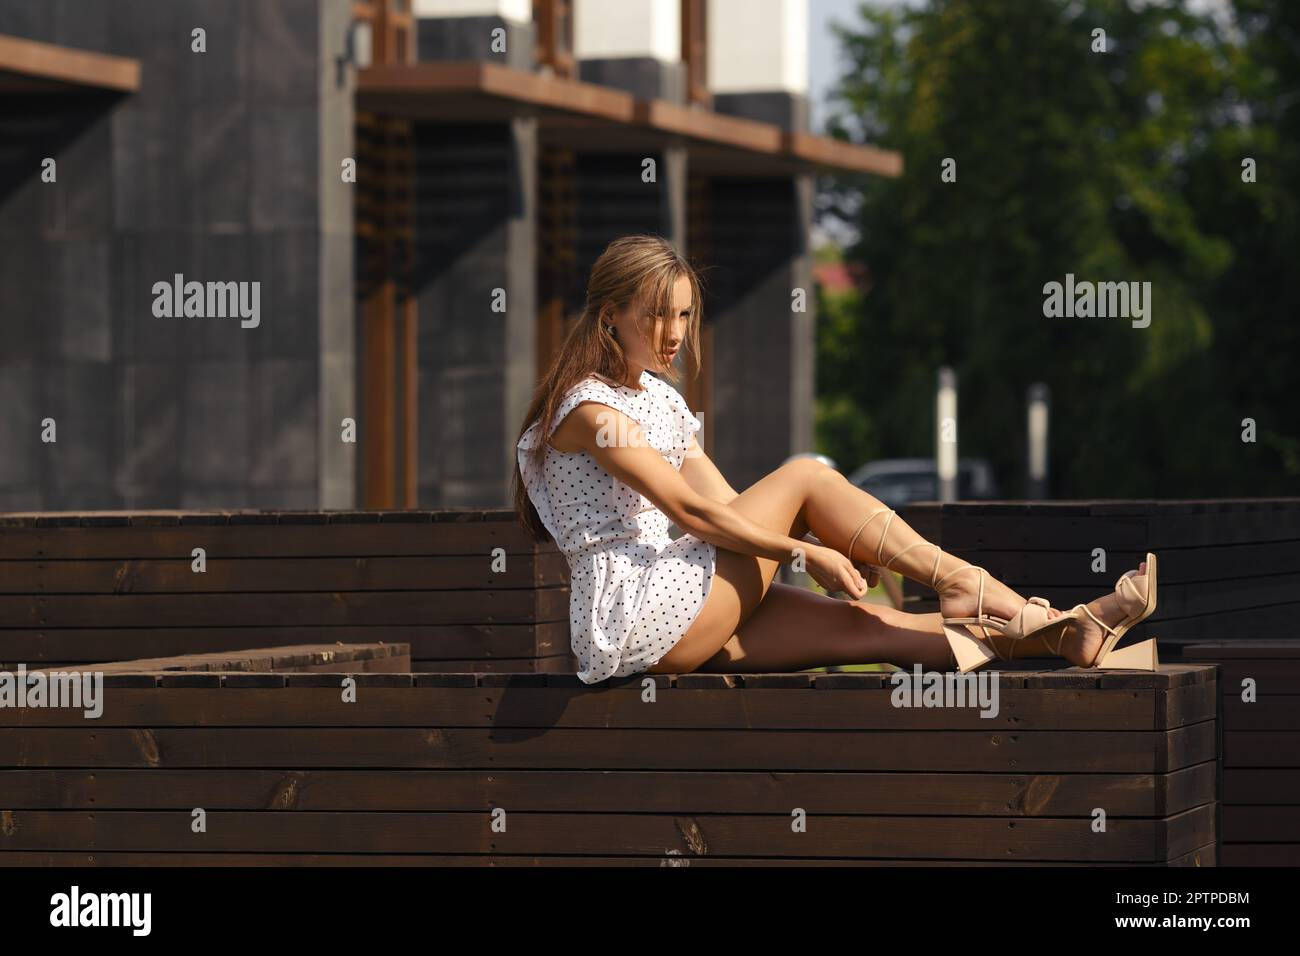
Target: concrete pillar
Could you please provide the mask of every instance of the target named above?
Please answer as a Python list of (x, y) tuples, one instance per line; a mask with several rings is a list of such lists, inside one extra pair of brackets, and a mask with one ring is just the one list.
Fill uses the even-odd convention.
[[(352, 506), (355, 446), (341, 444), (339, 421), (355, 412), (353, 387), (351, 186), (340, 181), (340, 162), (352, 153), (352, 73), (340, 63), (352, 7), (348, 0), (308, 0), (232, 5), (224, 0), (194, 0), (185, 4), (127, 0), (112, 5), (0, 0), (0, 32), (140, 59), (143, 87), (127, 97), (15, 97), (0, 123), (0, 142), (58, 160), (58, 184), (40, 183), (38, 163), (24, 163), (0, 186), (0, 308), (7, 334), (0, 355), (0, 398), (8, 411), (0, 425), (0, 509), (257, 507), (296, 508)], [(245, 329), (237, 317), (155, 317), (153, 286), (178, 274), (191, 281), (260, 283), (260, 324)], [(207, 53), (190, 53), (190, 30), (205, 28)], [(40, 421), (56, 420), (58, 443), (40, 442)], [(9, 124), (30, 110), (32, 122)]]
[(657, 98), (682, 103), (685, 93), (685, 71), (681, 61), (680, 0), (620, 0), (616, 4), (605, 0), (574, 0), (574, 52), (579, 64), (579, 79), (627, 90), (640, 98)]
[[(520, 118), (480, 124), (417, 124), (415, 131), (416, 173), (416, 291), (418, 315), (418, 505), (423, 508), (504, 506), (508, 504), (517, 437), (535, 381), (537, 132), (535, 119)], [(532, 69), (534, 41), (530, 0), (419, 0), (416, 5), (419, 59), (485, 59), (520, 69)], [(495, 30), (504, 30), (506, 54), (491, 50)], [(505, 312), (492, 311), (503, 295)]]
[[(712, 272), (706, 318), (712, 323), (713, 417), (713, 457), (735, 487), (743, 489), (793, 454), (813, 451), (814, 381), (814, 307), (811, 251), (808, 246), (813, 210), (813, 177), (803, 174), (776, 178), (713, 177), (705, 185), (708, 222), (701, 229), (709, 238)], [(804, 130), (807, 123), (807, 0), (710, 0), (708, 11), (708, 67), (714, 110), (781, 126), (788, 130)]]
[(417, 59), (422, 60), (486, 60), (528, 71), (533, 67), (535, 35), (531, 0), (414, 0), (412, 10), (417, 19)]
[[(683, 148), (670, 146), (643, 152), (605, 152), (580, 154), (577, 161), (578, 237), (577, 262), (584, 275), (608, 242), (619, 236), (637, 232), (663, 235), (679, 249), (684, 249), (686, 236), (685, 210), (687, 155)], [(615, 4), (594, 0), (574, 0), (574, 44), (580, 79), (626, 90), (639, 98), (683, 101), (685, 72), (680, 61), (680, 0), (628, 0)], [(654, 182), (646, 182), (649, 169), (653, 169)]]
[(707, 8), (708, 67), (709, 85), (717, 111), (780, 125), (787, 129), (803, 131), (808, 127), (808, 0), (709, 0)]

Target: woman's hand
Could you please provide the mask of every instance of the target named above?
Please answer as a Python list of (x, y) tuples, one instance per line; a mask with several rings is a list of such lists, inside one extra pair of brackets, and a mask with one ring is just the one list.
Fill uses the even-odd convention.
[(857, 568), (848, 558), (839, 552), (823, 546), (807, 545), (805, 552), (805, 563), (807, 572), (827, 592), (843, 591), (856, 601), (867, 593), (868, 589), (867, 585)]

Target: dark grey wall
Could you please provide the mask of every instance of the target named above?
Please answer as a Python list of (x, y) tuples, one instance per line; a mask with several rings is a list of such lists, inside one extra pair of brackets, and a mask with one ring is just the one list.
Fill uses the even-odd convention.
[[(423, 508), (506, 505), (517, 437), (535, 381), (536, 293), (536, 123), (521, 118), (510, 123), (467, 125), (425, 125), (416, 128), (416, 278), (419, 346), (418, 505)], [(506, 312), (492, 311), (494, 289), (505, 289)]]
[[(537, 136), (535, 120), (520, 119), (510, 122), (464, 125), (424, 125), (417, 128), (416, 286), (418, 317), (418, 504), (423, 508), (503, 506), (509, 503), (516, 438), (535, 384)], [(417, 35), (419, 60), (486, 60), (523, 70), (533, 69), (534, 26), (494, 17), (420, 18)], [(493, 289), (506, 290), (506, 312), (492, 312)], [(491, 50), (493, 29), (505, 30), (506, 53)]]
[(600, 84), (624, 90), (641, 99), (657, 98), (676, 103), (684, 103), (686, 75), (684, 64), (666, 62), (653, 57), (585, 58), (579, 62), (579, 79), (585, 82)]
[[(140, 59), (143, 88), (128, 96), (22, 97), (0, 107), (5, 165), (0, 192), (0, 427), (0, 510), (180, 507), (346, 507), (354, 503), (355, 448), (339, 441), (339, 420), (354, 412), (352, 228), (352, 186), (340, 182), (340, 161), (353, 153), (352, 75), (339, 65), (350, 15), (349, 0), (117, 0), (113, 4), (68, 0), (0, 0), (0, 32)], [(243, 329), (237, 318), (155, 318), (152, 285), (180, 273), (188, 280), (261, 282), (260, 327)], [(58, 161), (58, 184), (40, 183), (39, 161), (48, 154)], [(56, 419), (58, 443), (40, 442), (40, 421)], [(191, 29), (206, 29), (207, 53), (191, 53)]]
[(809, 128), (809, 114), (807, 98), (802, 95), (778, 91), (731, 94), (714, 94), (713, 107), (717, 112), (776, 125), (794, 132), (807, 132)]
[[(743, 489), (780, 464), (789, 455), (813, 450), (814, 346), (815, 303), (813, 298), (811, 253), (807, 246), (811, 224), (813, 189), (810, 175), (770, 180), (716, 179), (709, 183), (710, 232), (713, 255), (706, 319), (713, 323), (713, 424), (713, 458), (735, 488)], [(807, 312), (792, 312), (792, 292), (798, 288), (805, 290)]]
[[(422, 60), (487, 60), (521, 70), (531, 70), (534, 63), (535, 30), (532, 23), (522, 23), (495, 16), (465, 16), (461, 17), (424, 17), (417, 20), (417, 59)], [(505, 42), (505, 52), (494, 51), (494, 31), (503, 30)]]

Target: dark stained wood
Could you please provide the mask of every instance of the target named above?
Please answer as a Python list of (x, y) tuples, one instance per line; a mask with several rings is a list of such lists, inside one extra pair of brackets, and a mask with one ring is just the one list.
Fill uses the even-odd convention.
[(551, 814), (509, 811), (507, 832), (494, 832), (489, 812), (474, 814), (293, 811), (284, 813), (207, 810), (208, 833), (192, 833), (190, 811), (14, 811), (9, 829), (0, 831), (0, 850), (206, 851), (218, 833), (224, 849), (236, 852), (312, 852), (327, 844), (334, 852), (545, 854), (644, 853), (652, 845), (662, 856), (779, 856), (972, 859), (998, 844), (1006, 859), (1087, 862), (1171, 859), (1196, 847), (1188, 842), (1213, 833), (1213, 808), (1206, 805), (1165, 819), (1109, 819), (1106, 834), (1093, 833), (1087, 818), (1028, 818), (1015, 823), (979, 818), (810, 814), (807, 832), (793, 832), (789, 814), (751, 815)]
[[(875, 867), (922, 867), (969, 866), (971, 861), (935, 859), (874, 859), (869, 861), (847, 858), (687, 856), (666, 854), (659, 857), (569, 855), (537, 856), (500, 854), (471, 856), (451, 854), (321, 854), (138, 852), (68, 851), (39, 852), (0, 852), (0, 867), (56, 866), (61, 867), (126, 866), (241, 866), (320, 866), (363, 867), (388, 866), (595, 867), (744, 866), (749, 867), (828, 866), (859, 867), (867, 863)], [(1143, 862), (1091, 862), (1092, 867), (1200, 867), (1216, 865), (1215, 845), (1209, 844), (1167, 861)], [(979, 862), (980, 866), (1005, 867), (1028, 867), (1078, 866), (1076, 861), (1039, 861), (989, 860)]]
[[(1214, 861), (1217, 768), (1216, 667), (1177, 663), (1152, 674), (1092, 674), (1020, 669), (999, 675), (999, 715), (989, 720), (965, 708), (901, 708), (886, 674), (651, 675), (657, 699), (644, 702), (638, 678), (584, 686), (570, 674), (357, 674), (358, 702), (342, 704), (339, 673), (145, 673), (108, 675), (103, 717), (91, 728), (67, 709), (0, 710), (0, 789), (7, 795), (0, 835), (0, 865), (128, 863), (196, 866), (218, 850), (256, 866), (325, 858), (439, 862), (449, 865), (547, 865), (558, 860), (656, 865), (814, 861), (901, 865), (935, 862), (1208, 865)], [(207, 808), (209, 833), (197, 836), (188, 829), (193, 806)], [(492, 831), (490, 809), (507, 810), (507, 833)], [(1104, 835), (1091, 827), (1097, 806), (1108, 812)], [(807, 833), (790, 828), (796, 808), (807, 815)]]
[(8, 561), (0, 587), (0, 594), (125, 594), (215, 592), (454, 590), (560, 587), (568, 585), (568, 567), (562, 553), (508, 555), (503, 570), (495, 570), (492, 554), (391, 557), (260, 559), (236, 559), (211, 562), (204, 573), (193, 572), (190, 558), (74, 561)]
[(0, 627), (140, 627), (144, 626), (179, 627), (203, 621), (219, 626), (272, 626), (286, 622), (317, 627), (370, 625), (385, 626), (426, 624), (519, 623), (568, 620), (569, 594), (567, 587), (530, 590), (410, 592), (319, 592), (194, 594), (66, 595), (29, 597), (0, 595)]
[[(609, 769), (813, 770), (902, 771), (1150, 773), (1167, 772), (1215, 758), (1214, 722), (1166, 731), (1119, 732), (1105, 731), (1003, 733), (934, 731), (925, 733), (878, 731), (868, 734), (836, 735), (810, 731), (777, 731), (620, 729), (616, 735), (596, 729), (516, 730), (465, 728), (423, 730), (412, 728), (101, 728), (86, 742), (85, 728), (0, 728), (0, 764), (21, 767), (256, 767), (279, 765), (307, 769), (315, 767), (399, 767), (422, 768), (478, 767), (572, 769), (598, 764)], [(1231, 760), (1234, 746), (1230, 738), (1225, 745)]]
[(487, 803), (536, 811), (599, 812), (615, 806), (627, 812), (682, 813), (780, 813), (797, 803), (819, 813), (926, 814), (946, 816), (1055, 817), (1088, 815), (1099, 804), (1115, 815), (1137, 817), (1166, 816), (1199, 806), (1213, 780), (1212, 762), (1165, 774), (1043, 775), (1021, 774), (972, 774), (959, 777), (932, 773), (733, 773), (678, 771), (553, 771), (543, 775), (523, 770), (231, 770), (215, 774), (205, 770), (3, 770), (0, 774), (11, 807), (130, 809), (163, 809), (215, 799), (210, 787), (220, 784), (215, 798), (226, 809), (475, 811)]
[(135, 59), (37, 41), (10, 35), (0, 35), (0, 92), (28, 92), (36, 90), (65, 91), (105, 90), (116, 93), (136, 93), (140, 87), (141, 63)]
[[(568, 563), (553, 544), (532, 540), (509, 510), (389, 511), (245, 511), (60, 512), (0, 515), (0, 558), (8, 572), (0, 577), (0, 667), (23, 663), (45, 666), (241, 650), (304, 643), (410, 643), (412, 650), (411, 670), (572, 670), (575, 665), (568, 643)], [(195, 573), (192, 554), (197, 547), (206, 552), (206, 571)]]
[[(255, 649), (236, 652), (220, 652), (149, 659), (140, 659), (91, 665), (94, 670), (105, 674), (162, 671), (260, 672), (286, 672), (352, 669), (404, 673), (410, 674), (410, 646), (402, 644), (323, 645), (314, 644)], [(120, 690), (115, 689), (111, 698), (116, 709)], [(215, 686), (221, 687), (219, 678)]]
[[(489, 687), (483, 674), (477, 687), (417, 687), (407, 692), (377, 690), (355, 703), (344, 703), (334, 694), (297, 690), (223, 688), (184, 694), (129, 687), (107, 687), (104, 715), (96, 720), (96, 727), (185, 727), (197, 721), (208, 727), (309, 727), (322, 726), (425, 727), (429, 726), (538, 728), (543, 730), (621, 728), (864, 731), (1150, 731), (1194, 726), (1215, 719), (1214, 685), (1202, 685), (1155, 692), (1002, 690), (996, 717), (983, 717), (979, 708), (939, 707), (900, 709), (893, 704), (890, 693), (861, 693), (850, 699), (839, 693), (804, 694), (798, 710), (790, 709), (790, 695), (781, 689), (661, 689), (653, 706), (642, 702), (639, 688), (611, 689), (598, 685), (576, 690), (545, 687)], [(83, 727), (80, 713), (48, 708), (34, 709), (0, 708), (0, 727)], [(321, 651), (306, 649), (294, 656), (279, 650), (273, 659), (281, 671), (302, 670), (320, 663)], [(171, 659), (173, 668), (216, 670), (206, 658), (219, 662), (221, 654)], [(100, 665), (103, 672), (166, 670), (146, 663)], [(362, 655), (350, 655), (326, 673), (361, 670)], [(249, 672), (272, 658), (265, 651), (258, 658), (239, 660)]]
[(181, 627), (26, 629), (21, 628), (4, 631), (0, 641), (7, 658), (45, 667), (54, 662), (102, 661), (165, 656), (177, 649), (200, 647), (214, 652), (305, 643), (327, 639), (330, 643), (409, 642), (416, 665), (461, 660), (467, 664), (459, 670), (475, 670), (474, 661), (546, 659), (556, 657), (569, 658), (568, 620), (530, 624), (478, 624), (315, 627), (293, 626), (257, 627)]
[[(1300, 640), (1292, 637), (1272, 640), (1224, 640), (1184, 646), (1181, 659), (1199, 664), (1217, 663), (1221, 689), (1220, 723), (1221, 731), (1222, 820), (1220, 825), (1221, 857), (1229, 865), (1300, 866)], [(1255, 700), (1242, 700), (1246, 680), (1253, 683)]]

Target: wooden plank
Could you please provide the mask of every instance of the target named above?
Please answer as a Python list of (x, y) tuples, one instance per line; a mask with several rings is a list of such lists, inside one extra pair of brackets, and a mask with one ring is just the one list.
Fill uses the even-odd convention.
[(1052, 551), (1101, 548), (1119, 551), (1135, 551), (1148, 547), (1146, 518), (1099, 518), (1082, 515), (1071, 517), (1048, 515), (1009, 520), (987, 515), (969, 515), (945, 512), (943, 516), (943, 548), (951, 550), (994, 548), (1001, 550), (1043, 550)]
[(181, 525), (210, 525), (377, 524), (438, 524), (515, 523), (517, 519), (510, 508), (450, 508), (435, 510), (404, 509), (393, 511), (376, 509), (356, 510), (280, 509), (236, 508), (232, 509), (163, 509), (84, 511), (8, 512), (0, 514), (0, 528), (175, 527)]
[(1237, 843), (1267, 843), (1300, 844), (1300, 806), (1237, 806), (1225, 805), (1223, 809), (1223, 841)]
[(1248, 703), (1242, 700), (1238, 689), (1235, 693), (1225, 694), (1223, 704), (1223, 720), (1225, 728), (1234, 731), (1287, 731), (1300, 732), (1300, 694), (1282, 695), (1261, 695), (1254, 702)]
[[(438, 866), (545, 867), (610, 867), (721, 866), (772, 867), (803, 866), (830, 867), (969, 867), (970, 861), (923, 859), (875, 859), (784, 857), (685, 857), (666, 854), (662, 857), (566, 855), (541, 856), (500, 854), (482, 855), (436, 854), (226, 853), (62, 851), (0, 852), (0, 867), (140, 867), (191, 866), (214, 867), (291, 866), (314, 867)], [(1091, 862), (1090, 866), (1113, 867), (1216, 866), (1216, 847), (1211, 843), (1174, 860), (1163, 862)], [(985, 860), (978, 865), (993, 867), (1076, 867), (1076, 862)]]
[[(105, 687), (102, 716), (95, 720), (96, 727), (326, 727), (344, 725), (379, 727), (507, 727), (548, 729), (617, 728), (887, 731), (1146, 731), (1188, 726), (1215, 718), (1214, 685), (1199, 685), (1152, 692), (1005, 689), (1000, 691), (997, 716), (987, 717), (976, 707), (928, 707), (899, 709), (890, 690), (859, 692), (850, 699), (839, 693), (755, 688), (732, 691), (721, 689), (660, 689), (653, 704), (644, 702), (639, 688), (614, 689), (594, 685), (576, 690), (554, 687), (414, 687), (407, 690), (375, 690), (348, 704), (337, 693), (287, 688), (220, 688), (186, 691)], [(0, 727), (85, 727), (81, 712), (60, 708), (0, 708)], [(275, 659), (278, 670), (322, 663), (312, 651), (291, 656), (282, 652)], [(353, 664), (340, 662), (332, 670), (351, 670)], [(196, 670), (208, 655), (195, 655)], [(134, 670), (163, 670), (142, 664)]]
[(1300, 639), (1292, 638), (1283, 639), (1206, 642), (1185, 648), (1183, 658), (1187, 660), (1214, 661), (1224, 661), (1241, 659), (1255, 661), (1300, 661)]
[(512, 853), (635, 854), (661, 857), (672, 850), (683, 856), (774, 856), (981, 859), (989, 858), (1077, 862), (1164, 861), (1195, 832), (1213, 832), (1213, 808), (1207, 805), (1166, 820), (1110, 818), (1105, 834), (1094, 833), (1091, 818), (1027, 818), (1010, 827), (998, 819), (814, 814), (806, 832), (793, 832), (789, 814), (747, 815), (553, 814), (510, 811), (507, 832), (494, 832), (490, 813), (256, 812), (208, 810), (206, 833), (191, 832), (191, 811), (14, 811), (8, 828), (0, 829), (0, 850), (187, 851), (209, 851), (218, 836), (223, 850), (234, 852)]
[(1225, 842), (1220, 851), (1220, 866), (1278, 866), (1293, 867), (1300, 866), (1300, 843), (1284, 844), (1233, 844)]
[(1226, 805), (1261, 804), (1300, 805), (1300, 768), (1258, 769), (1239, 767), (1225, 772), (1222, 802)]
[(140, 89), (141, 63), (135, 59), (37, 41), (10, 35), (0, 35), (0, 72), (17, 75), (25, 79), (50, 84), (57, 89), (86, 90), (105, 90), (120, 93), (134, 93)]
[(517, 624), (365, 625), (320, 628), (307, 626), (84, 628), (15, 629), (0, 631), (0, 657), (32, 666), (49, 662), (89, 662), (165, 656), (200, 648), (216, 652), (326, 640), (330, 643), (409, 642), (415, 660), (435, 658), (473, 660), (477, 658), (520, 659), (568, 654), (570, 637), (567, 616), (559, 621)]
[(812, 164), (834, 170), (843, 170), (895, 178), (903, 174), (903, 157), (899, 152), (796, 131), (784, 133), (785, 147), (792, 155)]
[(1184, 642), (1220, 641), (1237, 634), (1247, 641), (1273, 636), (1291, 636), (1294, 632), (1296, 614), (1300, 612), (1300, 601), (1267, 607), (1250, 608), (1191, 616), (1165, 617), (1162, 608), (1158, 608), (1156, 615), (1147, 624), (1158, 628), (1157, 635)]
[(635, 100), (630, 94), (604, 86), (556, 76), (545, 76), (492, 63), (466, 62), (425, 62), (386, 66), (374, 66), (358, 71), (356, 96), (366, 108), (406, 115), (399, 104), (408, 102), (414, 106), (436, 94), (474, 95), (526, 104), (536, 107), (623, 123), (632, 122)]
[(346, 592), (250, 594), (168, 594), (85, 596), (75, 595), (25, 597), (0, 595), (0, 626), (25, 628), (183, 626), (199, 622), (229, 626), (267, 626), (287, 624), (314, 626), (401, 625), (509, 623), (568, 620), (570, 591), (566, 588), (439, 592)]
[[(784, 134), (779, 126), (656, 99), (637, 101), (634, 108), (634, 122), (657, 130), (698, 140), (727, 145), (752, 153), (774, 153), (782, 151)], [(885, 156), (885, 151), (873, 151), (872, 156)], [(901, 166), (901, 157), (896, 153), (890, 153), (897, 161)], [(845, 144), (851, 151), (865, 148)], [(812, 140), (823, 141), (825, 137), (808, 136)]]
[(194, 547), (206, 548), (208, 561), (237, 558), (296, 558), (437, 555), (488, 555), (496, 547), (506, 548), (507, 554), (531, 554), (543, 549), (514, 522), (496, 521), (436, 522), (424, 521), (346, 524), (182, 524), (175, 526), (117, 526), (97, 528), (91, 533), (83, 527), (8, 527), (0, 535), (0, 560), (89, 559), (190, 559)]
[(1205, 722), (1174, 730), (1130, 732), (1103, 731), (1010, 733), (943, 731), (830, 734), (822, 732), (789, 731), (621, 729), (617, 732), (565, 728), (549, 731), (464, 728), (102, 728), (87, 736), (85, 728), (0, 728), (0, 767), (185, 768), (189, 767), (240, 768), (273, 766), (304, 769), (321, 767), (610, 769), (819, 770), (1079, 773), (1162, 773), (1215, 759), (1215, 723)]
[[(1045, 551), (1000, 550), (984, 548), (952, 548), (952, 553), (964, 560), (983, 566), (998, 579), (1012, 586), (1027, 584), (1064, 587), (1110, 587), (1124, 570), (1136, 567), (1145, 556), (1145, 549), (1106, 551), (1107, 571), (1092, 571), (1094, 560), (1091, 547)], [(1283, 541), (1181, 549), (1163, 548), (1158, 551), (1161, 582), (1176, 583), (1200, 582), (1214, 584), (1224, 580), (1275, 574), (1294, 574), (1300, 572), (1300, 539)]]
[[(112, 662), (96, 665), (95, 670), (102, 673), (142, 671), (281, 671), (348, 667), (365, 669), (363, 665), (378, 660), (404, 662), (407, 666), (401, 669), (409, 673), (409, 644), (370, 644), (348, 645), (313, 644), (250, 649), (245, 651), (190, 654), (170, 657)], [(111, 688), (108, 697), (116, 708), (118, 689)]]
[(577, 667), (577, 661), (571, 653), (549, 656), (532, 656), (525, 658), (493, 658), (455, 659), (429, 658), (413, 660), (411, 669), (420, 674), (436, 674), (474, 671), (489, 674), (532, 673), (553, 674), (573, 674)]
[(488, 805), (540, 812), (737, 813), (786, 813), (794, 805), (819, 814), (912, 814), (1017, 818), (1087, 816), (1098, 806), (1119, 817), (1164, 817), (1213, 801), (1214, 765), (1212, 761), (1165, 774), (1007, 774), (658, 771), (366, 770), (12, 770), (0, 770), (7, 809), (173, 809), (200, 806), (230, 810), (389, 811), (479, 812)]
[[(1160, 843), (1156, 852), (1156, 858), (1167, 860), (1179, 858), (1199, 847), (1216, 841), (1217, 807), (1211, 803), (1183, 811), (1163, 821), (1164, 825), (1156, 831)], [(1108, 829), (1111, 824), (1108, 818)]]
[(1223, 735), (1224, 761), (1225, 771), (1238, 767), (1269, 768), (1291, 768), (1300, 767), (1300, 733), (1290, 732), (1253, 731), (1239, 732), (1225, 729)]
[(386, 557), (262, 559), (221, 559), (208, 562), (204, 573), (193, 572), (190, 558), (64, 561), (7, 561), (0, 583), (0, 594), (119, 594), (240, 592), (398, 591), (403, 590), (431, 591), (560, 587), (568, 585), (568, 565), (560, 552), (506, 556), (504, 569), (489, 551), (478, 555)]

